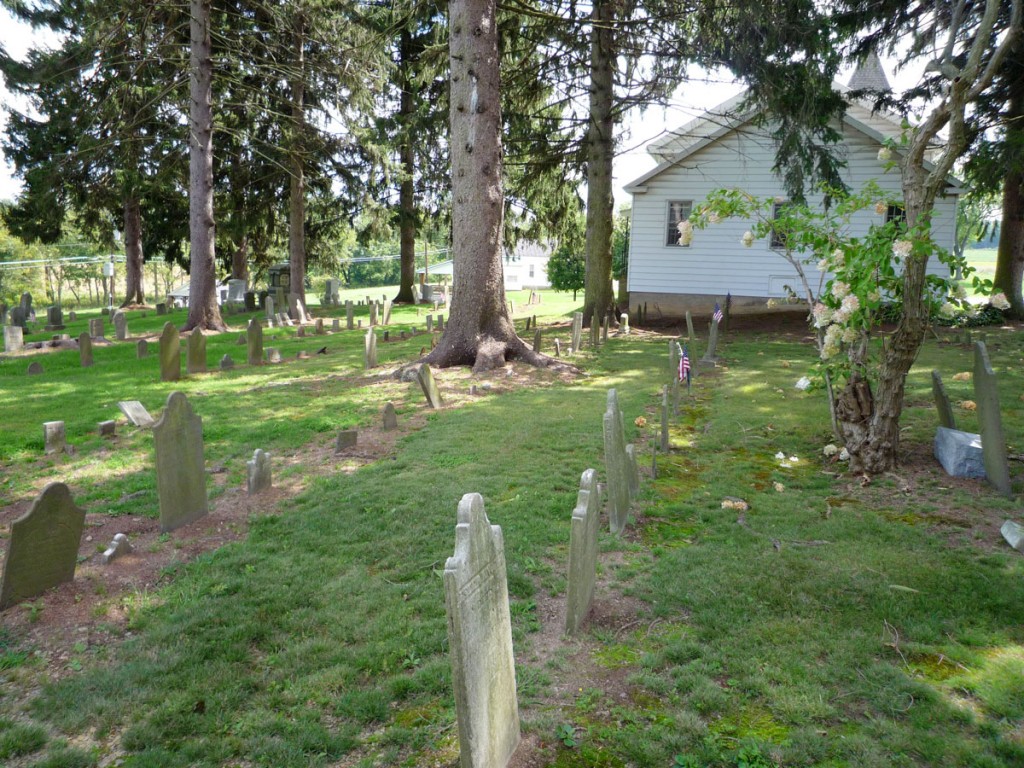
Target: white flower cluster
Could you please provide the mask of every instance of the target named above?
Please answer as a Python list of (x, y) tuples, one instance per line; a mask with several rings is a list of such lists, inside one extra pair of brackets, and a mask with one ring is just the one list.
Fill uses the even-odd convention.
[(938, 311), (939, 316), (945, 318), (951, 318), (956, 314), (958, 307), (954, 304), (952, 302), (946, 301), (941, 306)]
[(683, 246), (688, 246), (691, 244), (693, 237), (693, 226), (688, 220), (680, 221), (677, 227), (679, 238), (678, 245)]
[(893, 253), (896, 258), (905, 258), (910, 255), (912, 248), (912, 243), (908, 240), (896, 240), (893, 244)]
[(886, 146), (882, 146), (878, 151), (877, 158), (879, 162), (887, 162), (891, 160), (892, 156), (892, 152), (890, 148)]
[(754, 237), (753, 233), (749, 230), (744, 232), (741, 238), (741, 242), (744, 246), (748, 248), (752, 247), (754, 241)]

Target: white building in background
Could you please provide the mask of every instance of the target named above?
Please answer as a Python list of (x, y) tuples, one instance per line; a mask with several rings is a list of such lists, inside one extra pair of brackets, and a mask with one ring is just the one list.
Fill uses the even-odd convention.
[[(754, 111), (739, 111), (745, 94), (741, 94), (647, 146), (659, 165), (623, 187), (633, 197), (628, 280), (631, 307), (644, 303), (658, 308), (663, 316), (682, 316), (686, 310), (710, 313), (715, 302), (732, 293), (732, 311), (763, 310), (766, 299), (788, 296), (787, 285), (802, 294), (797, 273), (777, 251), (779, 244), (767, 237), (747, 249), (740, 241), (753, 222), (733, 218), (695, 232), (689, 246), (679, 246), (678, 222), (689, 217), (713, 189), (738, 187), (756, 197), (786, 199), (782, 182), (773, 171), (776, 149), (770, 127), (754, 125)], [(873, 179), (882, 189), (901, 195), (900, 174), (896, 171), (886, 172), (877, 155), (884, 139), (898, 138), (902, 130), (898, 118), (872, 112), (869, 105), (853, 101), (837, 128), (844, 138), (839, 150), (846, 163), (843, 180), (854, 191)], [(959, 187), (952, 177), (945, 196), (936, 201), (932, 227), (933, 238), (942, 248), (953, 249)], [(888, 86), (877, 59), (867, 64), (876, 71), (859, 69), (849, 87), (835, 86), (844, 93), (853, 88)], [(863, 236), (872, 225), (900, 213), (892, 208), (882, 215), (868, 209), (853, 218), (851, 236)], [(928, 271), (948, 277), (948, 268), (932, 258)]]
[[(522, 241), (511, 251), (506, 250), (503, 260), (504, 285), (506, 290), (517, 290), (546, 289), (552, 287), (547, 275), (547, 265), (554, 246), (548, 243), (541, 244), (530, 241)], [(440, 284), (452, 285), (454, 272), (454, 259), (429, 264), (429, 276), (421, 268), (417, 271), (417, 279), (419, 283)]]

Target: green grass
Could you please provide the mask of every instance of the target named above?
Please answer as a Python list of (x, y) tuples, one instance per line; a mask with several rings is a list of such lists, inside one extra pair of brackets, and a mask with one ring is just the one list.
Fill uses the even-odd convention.
[[(641, 524), (623, 540), (601, 533), (602, 568), (620, 592), (643, 600), (644, 609), (624, 631), (589, 626), (591, 680), (565, 707), (548, 703), (556, 681), (577, 671), (529, 658), (541, 598), (563, 595), (566, 541), (580, 474), (588, 465), (601, 469), (601, 419), (608, 387), (618, 388), (631, 441), (643, 436), (633, 419), (644, 414), (652, 426), (664, 369), (664, 342), (614, 338), (600, 354), (582, 359), (589, 375), (572, 383), (504, 393), (429, 415), (425, 427), (403, 438), (394, 457), (349, 474), (318, 478), (279, 515), (254, 520), (248, 537), (183, 567), (132, 615), (131, 636), (84, 660), (82, 671), (23, 700), (0, 693), (0, 716), (37, 731), (20, 741), (53, 765), (92, 765), (93, 751), (69, 753), (66, 743), (118, 744), (128, 765), (451, 765), (458, 754), (440, 571), (452, 551), (456, 504), (464, 492), (482, 492), (490, 520), (504, 529), (523, 726), (539, 733), (555, 766), (1019, 766), (1024, 759), (1024, 561), (977, 518), (982, 507), (1020, 518), (1016, 506), (979, 485), (949, 481), (938, 468), (913, 475), (914, 491), (903, 493), (901, 469), (864, 487), (820, 454), (830, 435), (823, 397), (792, 388), (811, 361), (811, 349), (764, 333), (724, 338), (725, 367), (701, 373), (672, 430), (673, 452), (659, 459), (659, 478), (643, 486)], [(205, 422), (208, 462), (225, 462), (234, 483), (252, 447), (292, 451), (334, 428), (375, 419), (386, 397), (407, 413), (424, 407), (405, 385), (368, 383), (361, 378), (360, 333), (328, 337), (333, 355), (266, 371), (214, 374), (182, 383)], [(92, 511), (126, 509), (107, 498), (141, 487), (143, 507), (156, 514), (145, 435), (122, 432), (116, 450), (81, 438), (79, 455), (57, 461), (83, 478), (75, 488)], [(926, 455), (936, 421), (930, 402), (930, 369), (940, 368), (953, 401), (973, 399), (969, 383), (951, 381), (953, 373), (972, 369), (969, 348), (928, 341), (909, 378), (902, 438), (911, 455)], [(93, 378), (70, 365), (53, 380), (89, 425), (116, 381), (158, 404), (170, 387), (151, 381), (154, 363), (133, 370), (133, 352)], [(1000, 382), (1005, 431), (1013, 452), (1021, 446), (1024, 345), (1016, 332), (989, 329), (989, 348)], [(34, 473), (50, 472), (29, 444), (51, 396), (13, 429), (4, 481), (21, 488)], [(28, 685), (32, 666), (19, 662), (0, 672), (5, 683)], [(29, 639), (0, 636), (0, 654), (31, 654)], [(422, 341), (385, 346), (392, 361), (415, 356)], [(720, 507), (724, 496), (742, 497), (752, 505), (745, 515)], [(625, 681), (625, 696), (612, 695), (604, 679)], [(958, 411), (964, 429), (977, 429), (974, 413)], [(26, 386), (23, 379), (0, 377), (0, 387)], [(775, 454), (800, 459), (784, 468)]]

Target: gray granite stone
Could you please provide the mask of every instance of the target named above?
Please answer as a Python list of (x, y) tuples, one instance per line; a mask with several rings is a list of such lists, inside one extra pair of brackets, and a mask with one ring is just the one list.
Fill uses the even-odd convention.
[(940, 426), (950, 429), (956, 430), (956, 422), (954, 413), (950, 402), (942, 381), (941, 376), (937, 370), (932, 370), (932, 390), (938, 414)]
[(44, 435), (44, 450), (47, 455), (65, 452), (67, 447), (66, 438), (65, 421), (51, 421), (43, 423)]
[(341, 452), (347, 449), (356, 447), (358, 439), (358, 430), (342, 430), (337, 433), (335, 448), (335, 452)]
[(153, 428), (156, 451), (156, 470), (161, 532), (171, 531), (195, 521), (208, 513), (208, 504), (203, 450), (202, 419), (194, 413), (184, 393), (173, 392), (169, 395), (164, 412)]
[(590, 611), (595, 589), (598, 535), (600, 512), (600, 500), (597, 481), (597, 472), (593, 469), (586, 469), (582, 475), (576, 505), (571, 517), (566, 608), (565, 633), (571, 635), (577, 632)]
[(151, 428), (155, 423), (154, 419), (140, 401), (119, 401), (118, 407), (132, 425), (142, 428)]
[(1002, 426), (998, 391), (996, 378), (990, 363), (985, 343), (980, 341), (975, 343), (975, 354), (973, 379), (986, 478), (999, 492), (1008, 497), (1012, 495), (1009, 473), (1008, 454)]
[(104, 320), (101, 318), (93, 318), (89, 320), (89, 335), (93, 338), (99, 339), (105, 336)]
[(91, 335), (87, 332), (83, 332), (79, 337), (78, 344), (79, 342), (80, 363), (82, 367), (91, 367), (94, 363)]
[(40, 375), (44, 373), (43, 367), (40, 362), (36, 361), (32, 361), (28, 366), (26, 371), (27, 375)]
[(398, 425), (396, 411), (393, 403), (389, 402), (385, 404), (382, 415), (383, 428), (386, 432), (397, 428)]
[(500, 527), (491, 525), (485, 512), (483, 498), (478, 494), (466, 494), (459, 503), (454, 555), (447, 560), (443, 575), (454, 693), (459, 737), (461, 768), (504, 768), (519, 743), (520, 731), (503, 538)]
[(430, 408), (437, 409), (443, 407), (443, 402), (429, 364), (424, 363), (419, 368), (417, 372), (417, 380), (420, 385), (428, 404)]
[(114, 559), (131, 553), (133, 549), (126, 534), (122, 533), (116, 533), (109, 547), (98, 557), (101, 564), (106, 565), (110, 564)]
[(187, 340), (186, 359), (186, 372), (190, 374), (203, 373), (207, 372), (206, 346), (206, 340), (205, 336), (200, 329), (197, 328), (192, 330)]
[(256, 449), (251, 460), (247, 461), (247, 493), (252, 496), (272, 487), (271, 455), (260, 449)]
[(0, 611), (18, 602), (35, 597), (60, 584), (73, 581), (85, 518), (84, 510), (75, 505), (68, 487), (62, 483), (53, 483), (46, 486), (27, 513), (12, 523), (0, 588)]
[(986, 473), (983, 460), (982, 439), (981, 435), (940, 427), (936, 431), (934, 446), (934, 455), (948, 474), (955, 477), (976, 478), (986, 478)]
[(181, 365), (180, 342), (178, 330), (171, 322), (165, 322), (159, 343), (159, 352), (161, 372), (161, 381), (170, 382), (181, 380)]
[(148, 356), (149, 352), (148, 345), (148, 341), (145, 339), (139, 339), (136, 343), (136, 353), (137, 359), (142, 359)]
[(116, 433), (116, 421), (112, 420), (106, 420), (104, 421), (98, 422), (97, 427), (98, 434), (102, 437), (113, 437)]
[(219, 362), (219, 367), (222, 371), (226, 370), (230, 370), (234, 368), (235, 364), (230, 354), (226, 354), (222, 356)]
[(8, 325), (3, 327), (4, 341), (4, 353), (12, 353), (21, 351), (24, 346), (24, 333), (23, 328), (17, 325)]

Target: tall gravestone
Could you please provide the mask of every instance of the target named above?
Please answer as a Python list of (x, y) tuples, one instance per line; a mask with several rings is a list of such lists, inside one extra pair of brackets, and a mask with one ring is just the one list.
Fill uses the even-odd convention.
[(250, 366), (257, 366), (263, 364), (263, 338), (262, 325), (257, 318), (251, 318), (247, 328), (247, 361)]
[(520, 741), (520, 733), (503, 538), (500, 527), (491, 525), (485, 512), (483, 498), (478, 494), (466, 494), (459, 503), (454, 555), (447, 560), (443, 576), (460, 750), (460, 768), (504, 768)]
[(1012, 496), (1006, 443), (1002, 427), (997, 384), (995, 375), (990, 363), (985, 342), (975, 342), (975, 354), (973, 378), (985, 470), (989, 483), (1006, 496)]
[(390, 300), (386, 300), (383, 302), (383, 306), (382, 315), (383, 315), (382, 322), (383, 325), (391, 325), (392, 303)]
[(565, 633), (571, 635), (577, 632), (588, 614), (593, 600), (596, 578), (597, 547), (600, 510), (596, 470), (586, 469), (582, 475), (576, 504), (571, 520), (568, 570)]
[(272, 477), (270, 460), (272, 456), (261, 449), (256, 449), (251, 460), (247, 461), (247, 494), (253, 495), (272, 487)]
[(701, 362), (714, 364), (717, 360), (717, 345), (719, 325), (718, 321), (712, 321), (710, 325), (708, 346), (703, 357), (701, 358)]
[(22, 351), (24, 344), (24, 336), (23, 328), (17, 325), (9, 325), (3, 327), (4, 343), (4, 349), (5, 353), (10, 353)]
[(20, 601), (34, 597), (57, 585), (73, 580), (85, 519), (85, 512), (75, 504), (67, 485), (59, 482), (47, 485), (26, 514), (13, 522), (0, 585), (0, 611)]
[(692, 317), (691, 313), (688, 309), (685, 316), (687, 328), (688, 340), (692, 342), (696, 339)]
[(122, 310), (117, 310), (113, 316), (113, 321), (115, 328), (115, 338), (119, 341), (126, 341), (128, 333), (127, 322), (127, 314)]
[(268, 295), (265, 300), (264, 306), (265, 312), (267, 318), (273, 320), (276, 314), (274, 298)]
[(346, 318), (346, 327), (348, 330), (352, 330), (354, 326), (354, 311), (353, 302), (350, 300), (346, 300), (345, 304)]
[(438, 409), (443, 407), (443, 402), (429, 364), (423, 363), (420, 367), (417, 373), (417, 378), (429, 406), (434, 409)]
[(607, 482), (607, 491), (609, 499), (609, 521), (611, 533), (620, 534), (624, 529), (628, 518), (629, 508), (629, 488), (625, 447), (625, 439), (623, 419), (618, 404), (616, 390), (612, 389), (608, 393), (606, 411), (603, 418), (604, 447)]
[(375, 331), (371, 327), (367, 332), (364, 341), (364, 365), (367, 370), (377, 366), (377, 343)]
[(660, 441), (661, 443), (661, 452), (668, 453), (670, 441), (669, 428), (669, 402), (668, 387), (663, 387), (662, 392)]
[(34, 311), (32, 306), (33, 300), (32, 295), (27, 292), (22, 294), (19, 305), (24, 315), (26, 321), (34, 320)]
[(79, 338), (80, 363), (82, 367), (88, 367), (92, 366), (94, 362), (93, 357), (92, 340), (89, 332), (83, 332)]
[(186, 361), (186, 370), (188, 374), (203, 373), (207, 372), (206, 338), (199, 328), (194, 328), (187, 339)]
[(208, 514), (208, 505), (203, 450), (202, 419), (194, 413), (184, 394), (176, 391), (170, 394), (163, 414), (153, 428), (156, 456), (156, 470), (161, 532), (173, 531)]
[(940, 426), (950, 429), (957, 429), (955, 417), (952, 407), (947, 394), (944, 388), (941, 376), (937, 370), (932, 370), (932, 389), (938, 415)]
[(370, 311), (369, 320), (370, 327), (378, 325), (378, 306), (377, 302), (372, 302), (369, 306), (369, 313)]
[(179, 380), (181, 376), (180, 342), (178, 330), (170, 321), (164, 324), (159, 343), (159, 350), (161, 373), (161, 381), (170, 382)]
[(574, 354), (579, 352), (582, 341), (582, 329), (583, 315), (580, 311), (573, 314), (572, 327), (572, 337), (571, 341), (572, 345), (572, 351)]

